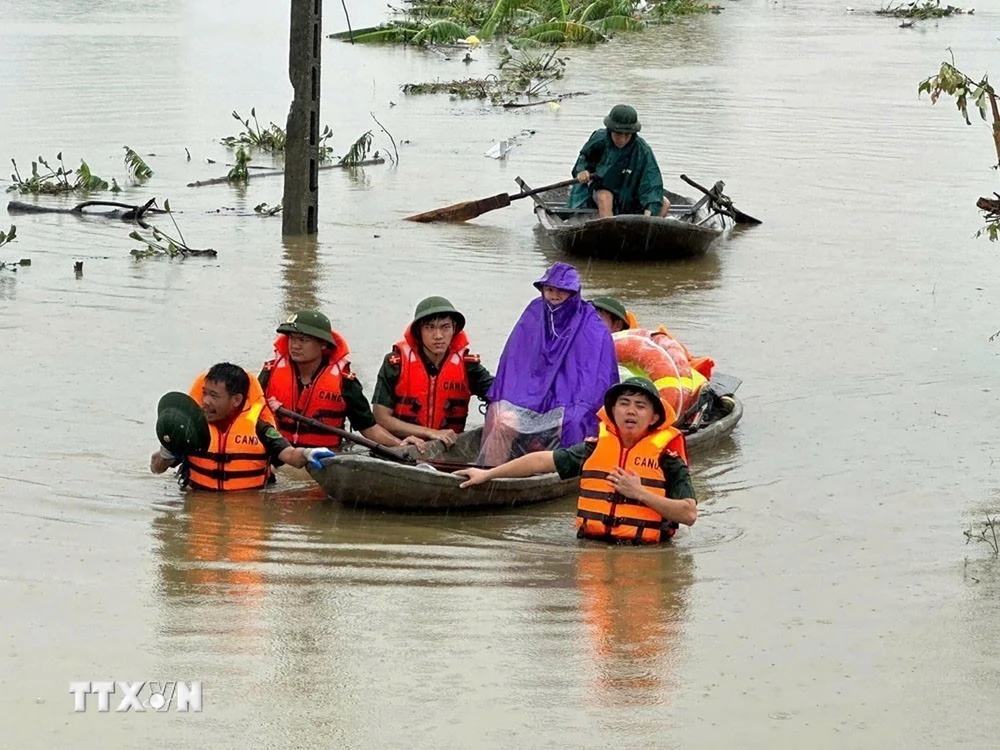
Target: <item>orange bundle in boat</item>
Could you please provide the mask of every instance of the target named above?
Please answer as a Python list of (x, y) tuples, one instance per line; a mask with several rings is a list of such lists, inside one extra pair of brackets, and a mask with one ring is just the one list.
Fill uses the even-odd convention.
[(693, 370), (686, 348), (680, 342), (661, 330), (652, 334), (646, 329), (628, 329), (614, 334), (616, 353), (622, 378), (634, 376), (648, 377), (656, 385), (663, 399), (669, 403), (679, 415), (696, 402), (701, 386), (707, 381), (697, 370)]

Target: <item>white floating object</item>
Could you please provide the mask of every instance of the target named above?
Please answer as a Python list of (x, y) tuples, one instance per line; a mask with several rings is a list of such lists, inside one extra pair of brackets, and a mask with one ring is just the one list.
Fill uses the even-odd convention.
[(503, 160), (512, 149), (513, 145), (509, 140), (503, 139), (492, 146), (485, 154), (487, 157), (499, 160)]

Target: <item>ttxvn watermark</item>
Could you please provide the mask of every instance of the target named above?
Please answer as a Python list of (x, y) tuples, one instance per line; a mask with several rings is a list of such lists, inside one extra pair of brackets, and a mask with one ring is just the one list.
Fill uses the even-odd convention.
[(74, 697), (74, 712), (83, 712), (87, 711), (87, 695), (97, 695), (97, 712), (111, 712), (112, 698), (119, 693), (123, 695), (114, 712), (144, 711), (168, 712), (176, 698), (176, 712), (202, 712), (202, 685), (201, 681), (187, 682), (174, 681), (160, 682), (150, 681), (130, 682), (96, 681), (94, 682), (69, 682), (69, 691)]

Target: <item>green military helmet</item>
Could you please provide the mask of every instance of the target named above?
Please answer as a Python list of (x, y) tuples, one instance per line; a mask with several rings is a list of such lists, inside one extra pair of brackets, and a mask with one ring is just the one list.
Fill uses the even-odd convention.
[(631, 106), (623, 104), (619, 104), (614, 106), (604, 120), (604, 125), (613, 132), (632, 134), (638, 133), (641, 129), (636, 110)]
[(605, 311), (619, 319), (624, 323), (626, 329), (630, 328), (626, 309), (623, 303), (614, 297), (606, 296), (592, 298), (591, 302), (594, 307)]
[(176, 455), (186, 455), (207, 450), (211, 441), (209, 423), (200, 405), (187, 394), (179, 392), (169, 392), (160, 399), (157, 408), (158, 415), (156, 425), (157, 438), (166, 449)]
[(417, 304), (411, 326), (411, 331), (415, 337), (419, 337), (418, 326), (423, 319), (446, 314), (451, 316), (456, 322), (456, 334), (464, 329), (466, 322), (464, 315), (457, 310), (448, 299), (440, 296), (432, 296), (422, 300)]
[(613, 420), (613, 408), (622, 391), (627, 390), (638, 390), (646, 394), (651, 398), (654, 409), (661, 419), (657, 426), (663, 425), (665, 423), (669, 424), (676, 420), (676, 415), (671, 407), (669, 416), (667, 412), (658, 390), (650, 379), (638, 376), (629, 378), (612, 386), (606, 391), (604, 399), (604, 406), (609, 419)]
[(314, 337), (332, 345), (337, 345), (331, 332), (332, 326), (328, 317), (317, 310), (303, 310), (292, 315), (276, 329), (279, 334), (299, 334)]

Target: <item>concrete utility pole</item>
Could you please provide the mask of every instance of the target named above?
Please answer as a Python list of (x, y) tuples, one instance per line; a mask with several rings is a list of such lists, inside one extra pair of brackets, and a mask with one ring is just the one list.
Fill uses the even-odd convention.
[(322, 0), (291, 0), (289, 74), (294, 93), (286, 125), (287, 136), (285, 154), (282, 235), (287, 236), (315, 235), (317, 231), (320, 112), (322, 28)]

